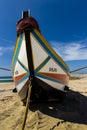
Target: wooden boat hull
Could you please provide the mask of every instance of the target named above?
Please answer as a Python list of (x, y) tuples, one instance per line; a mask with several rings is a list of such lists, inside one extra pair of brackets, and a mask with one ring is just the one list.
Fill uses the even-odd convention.
[[(69, 77), (69, 69), (65, 62), (60, 58), (47, 42), (41, 34), (40, 32), (35, 29), (34, 29), (31, 31), (27, 32), (29, 39), (26, 38), (26, 33), (23, 33), (19, 35), (17, 39), (16, 44), (14, 51), (14, 56), (13, 54), (11, 69), (12, 67), (12, 73), (16, 88), (21, 99), (22, 100), (26, 98), (27, 92), (27, 87), (30, 75), (33, 79), (32, 82), (35, 82), (33, 86), (34, 86), (35, 89), (34, 90), (38, 88), (35, 86), (41, 86), (44, 90), (49, 91), (50, 89), (54, 89), (62, 91), (64, 91), (65, 87), (66, 86), (68, 85)], [(30, 43), (30, 48), (29, 46)], [(30, 53), (31, 50), (31, 55)], [(27, 39), (27, 43), (26, 41)]]
[(43, 95), (42, 89), (43, 90), (48, 93), (50, 90), (54, 89), (64, 91), (65, 87), (68, 83), (69, 79), (69, 69), (65, 62), (60, 58), (57, 54), (47, 42), (41, 34), (40, 31), (39, 26), (37, 22), (33, 17), (29, 16), (28, 11), (24, 12), (23, 13), (23, 18), (18, 21), (17, 26), (17, 39), (16, 44), (13, 55), (11, 68), (12, 70), (12, 74), (15, 84), (15, 86), (22, 101), (23, 100), (25, 99), (27, 95), (27, 91), (28, 87), (27, 87), (29, 83), (29, 79), (32, 79), (31, 83), (32, 85), (32, 90), (31, 99), (33, 96), (34, 100), (37, 97)]

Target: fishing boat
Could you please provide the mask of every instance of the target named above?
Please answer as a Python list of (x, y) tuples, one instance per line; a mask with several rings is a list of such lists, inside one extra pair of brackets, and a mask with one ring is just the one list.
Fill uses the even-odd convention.
[[(38, 24), (36, 20), (32, 17), (30, 16), (28, 11), (24, 11), (23, 13), (23, 17), (18, 21), (17, 26), (17, 38), (14, 50), (11, 67), (12, 75), (13, 79), (15, 83), (15, 86), (20, 97), (23, 102), (26, 99), (27, 95), (29, 79), (31, 78), (32, 80), (31, 79), (32, 88), (31, 99), (37, 99), (41, 97), (45, 98), (47, 96), (54, 91), (56, 92), (59, 91), (63, 92), (65, 91), (69, 81), (69, 68), (65, 62), (63, 60), (53, 49), (48, 43), (42, 35)], [(44, 96), (41, 95), (45, 94), (44, 95)]]

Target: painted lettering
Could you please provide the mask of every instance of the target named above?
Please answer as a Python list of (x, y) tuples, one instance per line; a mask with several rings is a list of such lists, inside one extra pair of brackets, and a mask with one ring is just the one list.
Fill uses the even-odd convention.
[(15, 75), (19, 74), (18, 73), (18, 71), (15, 71)]
[(49, 72), (57, 72), (57, 68), (54, 68), (50, 67), (49, 70)]

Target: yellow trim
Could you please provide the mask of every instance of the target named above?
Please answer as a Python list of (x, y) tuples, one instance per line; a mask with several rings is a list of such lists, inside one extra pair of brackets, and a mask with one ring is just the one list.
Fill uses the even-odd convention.
[[(16, 45), (15, 46), (13, 55), (12, 60), (12, 64), (14, 62), (14, 58), (16, 54), (16, 51), (18, 47), (19, 39), (20, 41), (20, 36), (19, 36), (16, 41)], [(27, 68), (22, 61), (21, 62), (19, 58), (17, 58), (17, 63), (18, 61), (19, 60), (22, 65), (23, 63), (23, 66), (27, 69), (25, 70), (29, 70), (28, 63), (28, 58), (27, 61)], [(25, 34), (23, 32), (23, 37), (22, 42), (24, 39), (25, 43), (25, 51), (26, 51), (26, 47)], [(20, 49), (21, 49), (21, 47), (23, 43), (20, 45)], [(26, 52), (26, 58), (28, 57)], [(14, 66), (17, 64), (15, 62)], [(14, 75), (14, 71), (13, 74), (11, 75)], [(19, 51), (20, 54), (20, 50)], [(14, 67), (14, 68), (15, 68), (16, 67)], [(27, 71), (27, 73), (28, 73), (28, 72)]]
[[(38, 71), (38, 74), (46, 73), (51, 74), (59, 74), (61, 73), (55, 72), (42, 72)], [(41, 70), (41, 69), (40, 68), (40, 70)], [(66, 74), (67, 74), (67, 73), (66, 72)]]
[(16, 53), (16, 49), (17, 49), (20, 37), (19, 36), (16, 42), (15, 50), (14, 51), (14, 56)]
[(53, 49), (44, 38), (39, 32), (39, 30), (38, 32), (35, 28), (34, 30), (36, 34), (37, 34), (47, 47), (53, 54), (54, 56), (55, 54), (55, 57), (59, 60), (60, 60), (61, 63), (68, 69), (70, 68), (68, 66), (63, 60)]
[[(33, 45), (31, 45), (32, 53), (32, 57), (34, 70), (35, 70), (34, 59), (33, 51), (32, 46)], [(32, 43), (31, 37), (32, 33), (30, 33), (30, 44), (33, 44)]]
[(12, 58), (12, 64), (13, 62), (14, 57), (16, 54), (16, 50), (18, 46), (18, 43), (20, 39), (20, 37), (19, 35), (16, 41), (16, 44), (14, 50)]
[[(57, 73), (53, 72), (42, 72), (38, 71), (38, 74), (46, 73), (51, 74), (62, 74), (58, 72)], [(61, 75), (67, 75), (69, 77), (71, 76), (67, 73)]]

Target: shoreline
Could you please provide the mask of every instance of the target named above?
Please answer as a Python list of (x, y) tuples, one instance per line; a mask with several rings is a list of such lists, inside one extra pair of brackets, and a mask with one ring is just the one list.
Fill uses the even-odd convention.
[[(62, 101), (60, 100), (59, 100), (55, 102), (48, 102), (34, 103), (30, 103), (30, 109), (28, 113), (28, 116), (26, 124), (25, 130), (78, 130), (86, 130), (87, 128), (87, 75), (83, 75), (86, 77), (80, 77), (84, 74), (80, 75), (79, 76), (80, 79), (70, 80), (69, 83), (69, 90), (66, 94), (66, 95)], [(0, 130), (20, 130), (21, 128), (22, 121), (24, 116), (25, 108), (22, 103), (17, 93), (12, 93), (12, 89), (14, 88), (14, 83), (0, 83)]]

